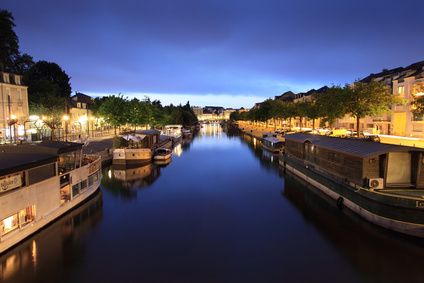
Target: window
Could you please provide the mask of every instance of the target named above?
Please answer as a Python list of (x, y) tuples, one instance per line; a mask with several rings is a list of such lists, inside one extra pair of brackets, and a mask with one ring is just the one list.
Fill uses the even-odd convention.
[(1, 228), (1, 234), (2, 236), (18, 228), (19, 228), (18, 215), (19, 214), (15, 214), (3, 220), (2, 220), (0, 224)]
[(404, 86), (398, 86), (398, 93), (404, 93)]
[(20, 90), (17, 90), (17, 99), (20, 100), (21, 100), (21, 95)]
[(21, 228), (34, 221), (35, 219), (35, 205), (32, 205), (0, 221), (1, 236), (2, 236), (15, 230)]
[(81, 108), (81, 103), (78, 102), (77, 104), (77, 108)]
[(72, 196), (73, 198), (79, 194), (79, 184), (76, 184), (72, 186)]
[(86, 109), (84, 108), (86, 108), (86, 104), (84, 103), (82, 103), (82, 108)]
[(423, 113), (418, 112), (414, 112), (413, 115), (413, 119), (411, 120), (416, 121), (424, 121)]

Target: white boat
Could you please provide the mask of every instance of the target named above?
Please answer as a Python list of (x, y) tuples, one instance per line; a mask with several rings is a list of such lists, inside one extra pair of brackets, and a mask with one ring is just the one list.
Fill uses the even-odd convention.
[(166, 148), (158, 148), (155, 153), (154, 158), (154, 160), (165, 160), (170, 159), (172, 155), (172, 151), (170, 149)]
[(84, 202), (98, 190), (102, 176), (101, 171), (101, 157), (87, 157), (82, 154), (83, 144), (66, 142), (50, 141), (36, 143), (28, 143), (17, 145), (5, 145), (0, 147), (0, 253), (2, 253), (80, 204)]
[(113, 151), (113, 164), (141, 164), (145, 163), (152, 162), (155, 151), (158, 147), (172, 147), (172, 139), (160, 139), (160, 131), (154, 130), (142, 130), (130, 135), (124, 135), (123, 138), (128, 141), (128, 146), (121, 148), (115, 148)]

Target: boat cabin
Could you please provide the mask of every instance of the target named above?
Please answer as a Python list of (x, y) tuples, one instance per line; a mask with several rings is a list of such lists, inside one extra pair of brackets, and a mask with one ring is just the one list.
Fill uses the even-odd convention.
[(139, 147), (148, 148), (152, 148), (156, 147), (160, 140), (160, 131), (154, 130), (139, 130), (132, 134), (127, 135), (123, 135), (123, 138), (129, 142), (129, 147), (132, 148), (141, 148)]
[(403, 187), (420, 189), (424, 188), (424, 148), (409, 147), (397, 145), (378, 143), (367, 141), (332, 137), (302, 133), (296, 133), (285, 136), (285, 155), (284, 162), (291, 163), (290, 166), (297, 167), (293, 162), (297, 163), (297, 166), (302, 166), (331, 177), (340, 181), (348, 182), (356, 186), (380, 189), (398, 187)]

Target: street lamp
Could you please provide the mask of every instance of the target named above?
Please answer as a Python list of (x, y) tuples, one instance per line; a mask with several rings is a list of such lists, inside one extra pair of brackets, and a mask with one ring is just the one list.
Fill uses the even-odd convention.
[(63, 119), (65, 123), (65, 139), (67, 142), (67, 121), (69, 118), (69, 117), (65, 115), (63, 118)]

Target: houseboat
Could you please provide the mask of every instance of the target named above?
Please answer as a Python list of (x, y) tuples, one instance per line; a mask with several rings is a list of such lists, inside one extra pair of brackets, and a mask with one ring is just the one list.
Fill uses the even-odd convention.
[(182, 136), (182, 125), (166, 125), (165, 128), (166, 129), (162, 131), (162, 135), (168, 136), (172, 138), (174, 144), (181, 140)]
[(424, 238), (424, 148), (408, 147), (396, 145), (376, 143), (362, 140), (347, 139), (302, 133), (296, 133), (285, 136), (285, 147), (284, 152), (280, 152), (279, 159), (280, 164), (286, 170), (300, 177), (335, 200), (339, 208), (346, 207), (372, 223), (401, 233)]
[(114, 148), (113, 153), (113, 164), (141, 164), (145, 163), (152, 162), (155, 150), (160, 147), (168, 148), (172, 148), (172, 142), (171, 138), (167, 137), (161, 139), (160, 131), (154, 130), (141, 130), (129, 135), (124, 135), (122, 136), (127, 142), (125, 146), (121, 148)]
[(170, 149), (166, 148), (158, 148), (155, 153), (154, 155), (154, 159), (155, 161), (160, 160), (165, 160), (170, 159), (172, 155), (172, 151)]
[(284, 138), (278, 138), (276, 133), (263, 133), (263, 136), (261, 142), (261, 146), (265, 149), (274, 153), (277, 153), (284, 148), (285, 140)]
[(95, 158), (84, 157), (82, 153), (83, 144), (57, 141), (45, 141), (37, 143), (29, 143), (14, 145), (0, 145), (0, 254), (17, 244), (25, 238), (36, 232), (86, 200), (96, 192), (99, 188), (101, 177), (101, 157)]

